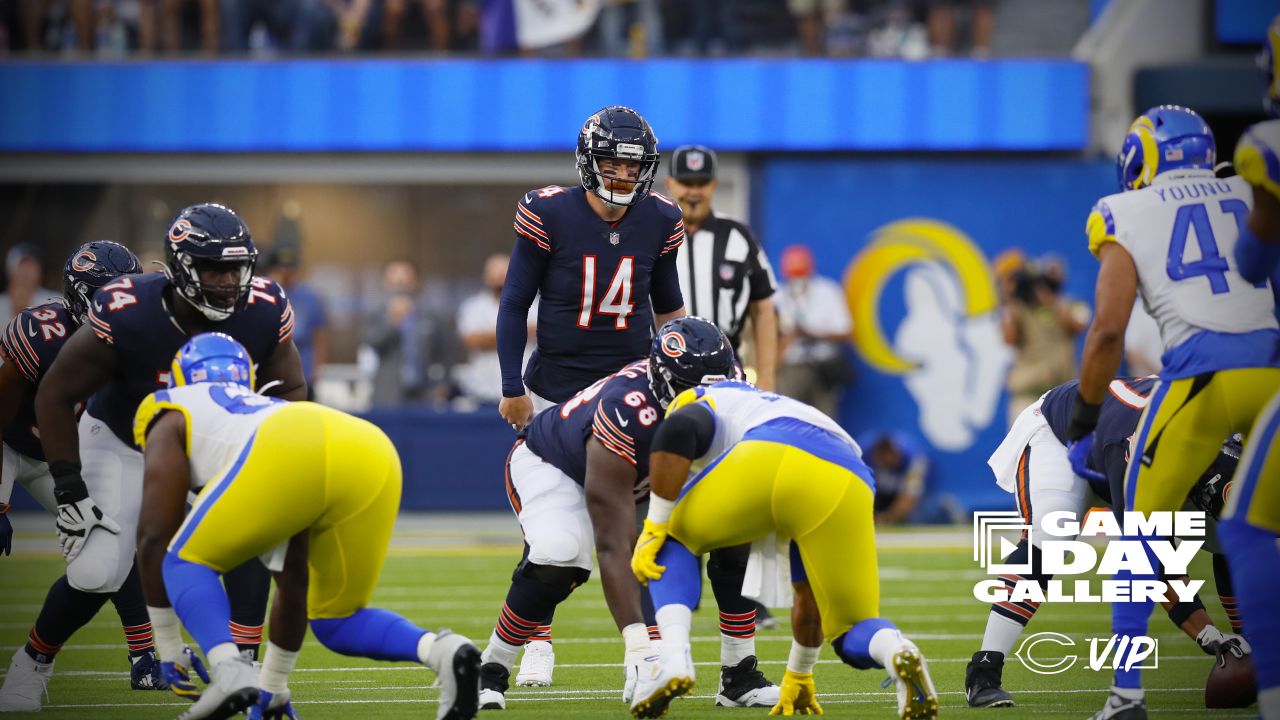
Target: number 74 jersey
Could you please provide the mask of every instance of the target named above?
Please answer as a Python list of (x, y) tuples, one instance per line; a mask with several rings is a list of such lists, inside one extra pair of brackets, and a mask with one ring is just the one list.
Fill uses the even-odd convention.
[(1105, 243), (1117, 242), (1131, 255), (1138, 272), (1141, 294), (1148, 313), (1158, 322), (1166, 354), (1203, 332), (1238, 334), (1277, 329), (1272, 292), (1267, 283), (1251, 284), (1237, 273), (1233, 249), (1253, 203), (1251, 188), (1243, 178), (1218, 179), (1211, 170), (1161, 173), (1149, 187), (1108, 196), (1097, 202), (1086, 224), (1090, 249), (1096, 256)]

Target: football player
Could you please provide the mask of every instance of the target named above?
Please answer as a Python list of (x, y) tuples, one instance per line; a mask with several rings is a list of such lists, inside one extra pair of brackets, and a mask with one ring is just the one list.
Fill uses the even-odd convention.
[[(308, 627), (325, 647), (344, 655), (421, 663), (436, 671), (442, 685), (437, 719), (464, 720), (476, 716), (480, 653), (466, 638), (448, 631), (427, 632), (395, 613), (368, 607), (384, 561), (398, 511), (402, 482), (400, 460), (388, 436), (369, 422), (310, 402), (290, 403), (255, 392), (249, 352), (231, 337), (214, 331), (190, 338), (174, 358), (169, 388), (147, 396), (139, 406), (132, 432), (145, 457), (144, 501), (138, 524), (138, 561), (152, 617), (159, 627), (160, 652), (165, 664), (185, 662), (178, 621), (190, 632), (207, 657), (213, 681), (197, 696), (193, 684), (181, 688), (196, 701), (182, 718), (227, 718), (253, 706), (255, 716), (295, 718), (288, 682)], [(239, 651), (229, 628), (230, 610), (219, 576), (262, 555), (277, 579), (269, 645), (260, 674)], [(189, 491), (200, 492), (190, 513), (183, 520)]]
[[(1100, 199), (1091, 213), (1086, 226), (1091, 251), (1100, 259), (1096, 298), (1097, 313), (1085, 340), (1080, 378), (1065, 439), (1079, 442), (1095, 429), (1107, 390), (1122, 361), (1124, 335), (1139, 288), (1147, 311), (1158, 321), (1165, 350), (1163, 366), (1142, 418), (1125, 480), (1125, 510), (1145, 512), (1178, 510), (1200, 473), (1185, 470), (1210, 466), (1226, 436), (1248, 432), (1268, 399), (1280, 386), (1280, 338), (1272, 292), (1265, 282), (1251, 282), (1240, 275), (1233, 253), (1253, 201), (1243, 178), (1218, 179), (1214, 174), (1215, 144), (1212, 132), (1200, 116), (1185, 108), (1169, 105), (1154, 107), (1133, 121), (1116, 162), (1123, 192)], [(1139, 669), (1117, 669), (1108, 701), (1095, 720), (1135, 720), (1147, 717)], [(1146, 634), (1151, 602), (1112, 603), (1114, 633), (1131, 637)]]
[[(1229, 497), (1220, 532), (1238, 592), (1241, 613), (1255, 649), (1254, 664), (1258, 687), (1258, 706), (1263, 720), (1280, 720), (1280, 618), (1274, 610), (1275, 597), (1280, 596), (1280, 576), (1273, 572), (1261, 572), (1257, 569), (1280, 567), (1280, 432), (1280, 394), (1273, 396), (1258, 418), (1247, 442), (1234, 494)], [(1252, 186), (1253, 208), (1241, 230), (1234, 252), (1240, 273), (1250, 282), (1265, 283), (1270, 276), (1273, 291), (1277, 288), (1277, 266), (1280, 261), (1280, 52), (1280, 15), (1269, 26), (1261, 60), (1268, 80), (1264, 105), (1271, 119), (1252, 126), (1238, 144), (1234, 159), (1238, 174)]]
[[(1049, 512), (1068, 512), (1080, 520), (1091, 505), (1124, 506), (1122, 494), (1131, 441), (1155, 381), (1154, 377), (1115, 379), (1109, 386), (1094, 434), (1068, 449), (1065, 437), (1078, 381), (1061, 384), (1021, 412), (1004, 441), (988, 461), (1000, 487), (1013, 495), (1024, 522), (1038, 529)], [(1003, 663), (1040, 603), (1027, 601), (993, 603), (980, 650), (974, 654), (965, 672), (966, 698), (971, 707), (1012, 707), (1013, 697), (1001, 687)], [(1230, 634), (1216, 629), (1198, 596), (1191, 601), (1163, 603), (1172, 621), (1211, 655), (1229, 652), (1241, 657), (1249, 653), (1249, 645), (1242, 637), (1225, 557), (1220, 553), (1211, 531), (1203, 548), (1213, 554), (1214, 575), (1221, 600), (1231, 622)], [(1189, 499), (1212, 518), (1220, 517), (1227, 486), (1238, 463), (1242, 447), (1235, 436), (1224, 443), (1214, 463), (1201, 476)], [(1006, 562), (1025, 563), (1030, 559), (1034, 572), (1028, 575), (1005, 574), (1000, 577), (1011, 589), (1017, 581), (1032, 580), (1045, 587), (1052, 576), (1039, 570), (1041, 533), (1021, 540)]]
[(792, 616), (794, 638), (777, 705), (770, 714), (820, 714), (812, 672), (824, 639), (831, 642), (838, 657), (856, 669), (889, 668), (889, 679), (897, 685), (899, 718), (936, 718), (939, 704), (923, 655), (889, 620), (881, 617), (874, 525), (874, 482), (870, 469), (861, 461), (859, 447), (837, 424), (815, 408), (733, 379), (684, 391), (673, 402), (653, 441), (649, 467), (651, 500), (641, 536), (634, 549), (631, 567), (639, 580), (648, 581), (663, 638), (658, 660), (637, 683), (631, 707), (634, 717), (663, 716), (672, 699), (691, 691), (696, 677), (690, 651), (691, 610), (701, 586), (696, 557), (710, 549), (751, 542), (774, 533), (791, 540), (792, 577), (795, 594)]
[[(39, 437), (34, 410), (34, 395), (48, 368), (72, 332), (86, 321), (88, 302), (95, 290), (120, 276), (143, 271), (137, 257), (125, 246), (109, 241), (96, 241), (84, 244), (71, 254), (63, 269), (64, 299), (25, 309), (14, 318), (0, 336), (0, 425), (3, 429), (3, 457), (0, 463), (0, 553), (10, 553), (12, 529), (5, 514), (15, 483), (19, 483), (50, 513), (56, 512), (53, 485)], [(164, 689), (145, 604), (135, 573), (110, 598), (122, 621), (131, 664), (131, 686), (135, 689)], [(27, 681), (28, 686), (11, 685), (0, 694), (0, 711), (38, 709), (47, 675), (17, 673), (12, 682)], [(47, 601), (69, 613), (79, 607), (93, 615), (108, 598), (104, 595), (93, 595), (71, 588), (64, 580), (53, 587)], [(37, 622), (23, 651), (32, 662), (51, 663), (63, 642), (56, 630)]]
[[(166, 386), (172, 356), (191, 335), (213, 329), (227, 333), (245, 345), (262, 370), (260, 378), (278, 384), (272, 393), (289, 400), (303, 400), (306, 391), (298, 353), (292, 342), (293, 314), (283, 293), (272, 280), (252, 276), (257, 254), (247, 226), (232, 210), (217, 204), (198, 204), (182, 210), (169, 227), (165, 241), (165, 272), (125, 276), (98, 289), (90, 305), (86, 323), (71, 336), (39, 386), (35, 406), (58, 508), (56, 525), (67, 565), (66, 584), (89, 595), (114, 593), (128, 577), (135, 553), (135, 529), (142, 496), (142, 454), (133, 446), (132, 419), (140, 401), (150, 393)], [(246, 652), (256, 654), (269, 590), (269, 576), (260, 563), (247, 563), (227, 577), (233, 608), (233, 630)], [(64, 640), (89, 621), (93, 613), (82, 609), (67, 612), (46, 601), (37, 624)], [(16, 675), (51, 674), (51, 663), (34, 662), (20, 649), (5, 684)], [(88, 405), (76, 426), (76, 406), (88, 399)]]
[[(546, 616), (591, 574), (593, 548), (599, 560), (605, 598), (626, 644), (624, 699), (628, 702), (640, 668), (652, 654), (642, 606), (641, 590), (629, 570), (630, 549), (635, 538), (635, 501), (645, 493), (650, 441), (671, 398), (684, 389), (737, 376), (736, 358), (728, 340), (713, 322), (694, 317), (681, 317), (665, 323), (652, 344), (649, 358), (632, 364), (588, 387), (565, 403), (538, 414), (508, 458), (506, 480), (510, 503), (519, 518), (527, 546), (525, 556), (516, 570), (500, 616), (483, 655), (481, 709), (503, 709), (511, 669), (518, 651), (537, 630), (536, 618)], [(735, 637), (722, 642), (721, 681), (716, 703), (728, 706), (773, 706), (779, 691), (756, 668), (753, 642)], [(730, 598), (740, 599), (741, 581)]]

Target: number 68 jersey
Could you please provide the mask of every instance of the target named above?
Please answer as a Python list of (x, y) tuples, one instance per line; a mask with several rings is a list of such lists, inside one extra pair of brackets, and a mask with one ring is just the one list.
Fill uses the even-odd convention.
[(1149, 187), (1104, 197), (1095, 205), (1086, 226), (1090, 249), (1096, 256), (1105, 243), (1117, 242), (1130, 254), (1137, 269), (1141, 294), (1147, 311), (1159, 325), (1165, 352), (1163, 378), (1183, 377), (1233, 367), (1266, 365), (1276, 346), (1274, 300), (1267, 282), (1252, 284), (1239, 275), (1234, 258), (1234, 246), (1252, 206), (1251, 187), (1241, 178), (1218, 179), (1211, 170), (1168, 171), (1157, 176)]
[(145, 450), (146, 433), (157, 418), (165, 411), (171, 410), (181, 412), (186, 422), (186, 450), (190, 460), (192, 489), (199, 490), (237, 460), (262, 422), (289, 403), (283, 400), (260, 395), (245, 387), (230, 383), (200, 383), (158, 391), (147, 396), (138, 407), (133, 424), (133, 438), (136, 445)]

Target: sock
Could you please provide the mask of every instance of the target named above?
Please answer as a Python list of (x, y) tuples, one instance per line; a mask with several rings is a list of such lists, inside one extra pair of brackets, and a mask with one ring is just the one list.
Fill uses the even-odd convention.
[(143, 594), (136, 562), (118, 591), (111, 595), (111, 600), (119, 616), (131, 656), (143, 654), (152, 650), (155, 646), (151, 623)]
[(708, 555), (707, 574), (719, 608), (721, 639), (721, 666), (735, 666), (747, 657), (755, 655), (756, 605), (741, 595), (749, 553), (749, 546), (738, 546), (713, 551)]
[(720, 656), (721, 665), (727, 667), (736, 666), (745, 659), (756, 654), (755, 644), (756, 614), (754, 609), (741, 615), (732, 615), (720, 611), (720, 629), (721, 633)]
[(229, 629), (230, 615), (229, 601), (219, 580), (219, 574), (211, 568), (180, 559), (174, 551), (166, 552), (163, 562), (163, 579), (172, 606), (182, 623), (209, 659), (211, 665), (215, 662), (209, 652), (216, 647), (234, 643)]
[(482, 652), (481, 657), (482, 663), (498, 663), (510, 671), (513, 667), (517, 656), (522, 645), (514, 645), (504, 640), (495, 628), (486, 647)]
[(234, 623), (232, 630), (233, 639), (242, 653), (246, 653), (253, 660), (257, 660), (262, 640), (262, 630), (267, 612), (271, 581), (270, 572), (255, 558), (225, 573), (223, 580), (230, 607), (230, 621)]
[(551, 642), (552, 638), (551, 629), (551, 625), (547, 624), (543, 624), (538, 626), (529, 638), (529, 642), (540, 641)]
[[(1273, 570), (1280, 567), (1280, 540), (1275, 533), (1262, 529), (1248, 523), (1242, 509), (1237, 514), (1219, 524), (1219, 536), (1227, 553), (1242, 621), (1248, 632), (1248, 638), (1253, 648), (1253, 660), (1260, 700), (1263, 691), (1280, 688), (1280, 616), (1274, 610), (1275, 599), (1280, 593), (1280, 575)], [(1268, 720), (1275, 716), (1263, 712), (1262, 716)]]
[(420, 662), (418, 651), (419, 642), (426, 630), (420, 628), (398, 614), (386, 610), (374, 608), (364, 608), (344, 618), (311, 620), (310, 626), (317, 639), (328, 648), (340, 654), (378, 660)]
[(647, 585), (640, 587), (641, 606), (644, 623), (650, 642), (660, 641), (661, 637), (656, 618), (656, 609), (653, 602), (652, 596)]
[(1143, 688), (1138, 688), (1122, 687), (1114, 685), (1110, 689), (1113, 694), (1128, 700), (1142, 700), (1145, 694)]
[(241, 657), (239, 650), (234, 643), (229, 642), (225, 642), (217, 645), (205, 652), (209, 668), (211, 669), (224, 662), (235, 660)]
[(148, 607), (148, 613), (152, 620), (157, 651), (162, 662), (182, 662), (182, 652), (185, 646), (181, 635), (181, 624), (177, 615), (171, 607)]
[(528, 642), (537, 631), (538, 624), (521, 616), (512, 610), (510, 603), (512, 598), (509, 592), (508, 601), (504, 605), (494, 629), (494, 635), (503, 643), (518, 650)]
[(996, 611), (994, 605), (992, 611), (989, 615), (980, 650), (999, 652), (1006, 656), (1010, 655), (1014, 644), (1023, 631), (1024, 625)]
[(688, 652), (690, 644), (690, 634), (692, 622), (692, 611), (689, 606), (677, 604), (668, 604), (658, 608), (657, 617), (663, 638), (663, 642), (660, 652), (664, 659), (671, 655), (679, 655)]
[(278, 694), (287, 690), (289, 676), (296, 664), (299, 651), (287, 651), (269, 642), (260, 672), (259, 687), (271, 693)]
[(85, 592), (72, 587), (64, 575), (52, 585), (46, 597), (24, 649), (30, 657), (41, 663), (51, 662), (56, 654), (72, 635), (92, 619), (110, 597), (106, 594)]
[(420, 662), (424, 665), (428, 665), (428, 660), (432, 648), (435, 642), (438, 637), (436, 633), (427, 630), (418, 640), (416, 651)]
[(663, 638), (667, 638), (665, 627), (661, 621), (662, 608), (667, 605), (678, 604), (690, 608), (696, 607), (701, 591), (701, 574), (697, 559), (685, 546), (675, 539), (668, 538), (660, 550), (656, 559), (658, 564), (667, 567), (661, 579), (649, 581), (648, 586), (654, 605), (659, 609), (656, 614)]
[(886, 660), (891, 660), (893, 653), (902, 642), (902, 637), (893, 623), (885, 618), (871, 618), (857, 623), (846, 633), (833, 642), (837, 653), (846, 664), (858, 669), (882, 668), (886, 666)]

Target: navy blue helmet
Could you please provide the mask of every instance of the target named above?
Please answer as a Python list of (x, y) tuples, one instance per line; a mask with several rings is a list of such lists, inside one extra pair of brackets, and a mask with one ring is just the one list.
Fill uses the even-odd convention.
[[(576, 154), (576, 163), (583, 188), (611, 204), (619, 206), (634, 205), (646, 196), (656, 177), (659, 159), (657, 138), (645, 119), (632, 109), (622, 106), (609, 106), (587, 118), (578, 136)], [(639, 162), (640, 168), (639, 177), (634, 181), (628, 178), (616, 178), (634, 184), (629, 192), (616, 192), (609, 189), (605, 181), (615, 177), (603, 174), (598, 166), (601, 159), (628, 160)]]
[(648, 367), (650, 387), (664, 410), (678, 394), (690, 388), (739, 377), (739, 366), (731, 344), (716, 324), (698, 317), (686, 316), (673, 319), (664, 324), (655, 335), (651, 348)]
[(122, 275), (141, 273), (143, 269), (137, 256), (126, 247), (116, 242), (101, 240), (82, 244), (68, 259), (64, 267), (63, 276), (64, 299), (72, 316), (78, 324), (83, 325), (86, 321), (90, 301), (95, 291)]
[(242, 308), (248, 296), (258, 253), (253, 243), (248, 227), (234, 211), (220, 204), (202, 203), (183, 209), (170, 225), (165, 243), (166, 273), (178, 294), (213, 322), (224, 320)]

